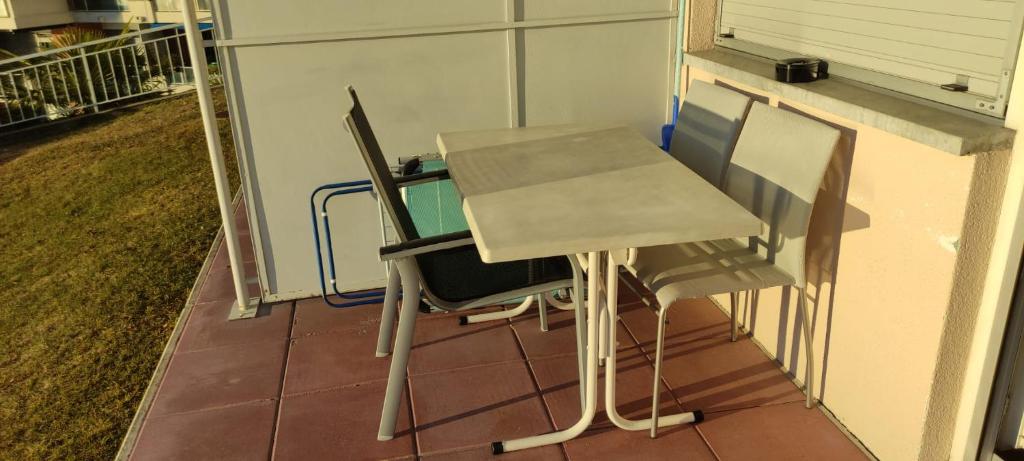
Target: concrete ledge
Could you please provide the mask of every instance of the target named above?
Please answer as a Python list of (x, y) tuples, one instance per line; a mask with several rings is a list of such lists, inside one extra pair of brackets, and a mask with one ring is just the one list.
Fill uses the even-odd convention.
[(1010, 149), (1016, 131), (1003, 127), (1002, 120), (908, 96), (834, 76), (826, 80), (800, 84), (788, 84), (775, 81), (773, 61), (748, 54), (720, 48), (686, 54), (683, 63), (785, 98), (805, 104), (936, 148), (955, 155), (965, 155)]

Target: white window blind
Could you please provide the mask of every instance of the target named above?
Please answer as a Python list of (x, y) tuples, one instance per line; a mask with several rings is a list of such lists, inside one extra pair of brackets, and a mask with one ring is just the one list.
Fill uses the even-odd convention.
[[(800, 56), (818, 57), (828, 61), (833, 74), (992, 115), (1002, 116), (1021, 34), (1021, 0), (719, 0), (718, 41), (720, 45), (773, 58)], [(954, 92), (941, 89), (944, 84), (959, 84), (967, 86), (967, 92)]]

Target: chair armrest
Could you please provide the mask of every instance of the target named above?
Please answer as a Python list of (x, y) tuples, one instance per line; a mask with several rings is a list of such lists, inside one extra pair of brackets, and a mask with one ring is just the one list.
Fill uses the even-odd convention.
[(404, 258), (426, 253), (469, 245), (475, 243), (469, 230), (465, 231), (417, 239), (393, 245), (386, 246), (380, 248), (380, 260), (385, 261)]
[(394, 180), (398, 187), (406, 187), (441, 180), (450, 179), (450, 177), (447, 169), (433, 171), (409, 175), (395, 177)]

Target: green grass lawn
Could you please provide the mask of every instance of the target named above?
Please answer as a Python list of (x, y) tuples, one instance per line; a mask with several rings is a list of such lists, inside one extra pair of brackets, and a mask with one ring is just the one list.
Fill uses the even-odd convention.
[[(110, 459), (115, 455), (220, 223), (211, 170), (195, 95), (188, 95), (78, 122), (75, 126), (52, 127), (19, 136), (20, 140), (0, 139), (0, 459)], [(227, 152), (233, 152), (226, 120), (220, 122)], [(233, 184), (237, 184), (234, 157), (228, 159)]]

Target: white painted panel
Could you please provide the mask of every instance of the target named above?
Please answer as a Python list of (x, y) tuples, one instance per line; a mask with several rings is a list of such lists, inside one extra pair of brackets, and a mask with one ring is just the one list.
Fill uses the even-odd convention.
[(664, 12), (671, 11), (674, 7), (674, 0), (633, 0), (629, 1), (615, 0), (562, 0), (558, 1), (546, 0), (522, 0), (522, 19), (529, 20), (622, 14), (639, 13)]
[(937, 86), (957, 82), (957, 75), (968, 76), (969, 92), (987, 97), (996, 97), (1002, 72), (1010, 63), (1003, 63), (1009, 47), (1016, 43), (1018, 31), (1011, 33), (1017, 0), (1005, 1), (979, 0), (909, 0), (898, 2), (879, 0), (853, 0), (838, 2), (827, 0), (723, 0), (720, 17), (721, 32), (733, 32), (736, 39), (812, 56)]
[[(351, 105), (343, 87), (351, 83), (359, 93), (371, 123), (389, 159), (436, 151), (434, 140), (436, 132), (508, 126), (508, 75), (505, 33), (495, 33), (238, 48), (233, 51), (236, 75), (241, 77), (235, 95), (243, 109), (241, 124), (247, 130), (247, 162), (253, 190), (250, 197), (257, 211), (264, 268), (269, 292), (284, 298), (309, 295), (318, 292), (308, 201), (311, 190), (323, 184), (369, 177), (342, 120)], [(375, 206), (366, 197), (337, 199), (335, 245), (345, 290), (381, 286), (384, 276), (376, 256), (381, 234)]]
[(522, 72), (525, 101), (525, 121), (528, 126), (561, 123), (611, 123), (632, 125), (654, 142), (660, 141), (660, 129), (666, 118), (666, 105), (669, 101), (672, 37), (671, 20), (651, 20), (647, 21), (525, 30), (521, 51), (524, 55)]
[[(525, 0), (511, 4), (501, 0), (304, 0), (283, 6), (279, 0), (216, 0), (214, 11), (221, 54), (232, 92), (232, 115), (246, 174), (246, 196), (256, 224), (257, 256), (265, 298), (290, 299), (320, 294), (308, 204), (310, 191), (323, 184), (368, 178), (366, 170), (341, 122), (350, 104), (343, 92), (345, 84), (355, 85), (385, 153), (393, 162), (397, 157), (435, 152), (434, 139), (437, 132), (507, 127), (520, 123), (535, 125), (572, 121), (634, 125), (655, 141), (665, 120), (670, 97), (670, 84), (675, 0), (639, 0), (632, 2), (605, 0)], [(380, 242), (378, 215), (372, 199), (363, 195), (333, 199), (329, 210), (341, 291), (383, 286), (383, 271), (376, 255)], [(598, 22), (591, 25), (557, 24), (560, 17), (572, 22), (585, 17)], [(368, 38), (383, 31), (393, 38)], [(469, 32), (459, 25), (480, 25)], [(647, 19), (654, 13), (666, 18)]]
[(492, 0), (336, 0), (297, 0), (286, 2), (278, 0), (218, 0), (222, 5), (229, 4), (230, 8), (220, 7), (219, 11), (225, 24), (224, 35), (219, 38), (234, 39), (387, 29), (449, 25), (502, 22), (505, 18), (506, 9), (504, 1)]

